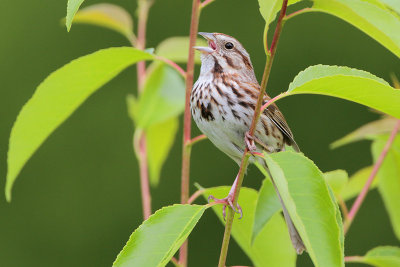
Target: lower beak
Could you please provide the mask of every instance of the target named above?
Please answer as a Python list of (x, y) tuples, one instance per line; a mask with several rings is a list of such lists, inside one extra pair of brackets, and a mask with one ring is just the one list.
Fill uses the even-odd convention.
[[(215, 38), (213, 33), (199, 32), (198, 34), (205, 38), (209, 43), (210, 45), (212, 41), (215, 47)], [(199, 51), (205, 53), (212, 53), (216, 50), (209, 46), (206, 47), (196, 46), (194, 48)]]
[(201, 52), (207, 53), (211, 53), (215, 51), (211, 48), (209, 47), (208, 47), (194, 46), (195, 49)]

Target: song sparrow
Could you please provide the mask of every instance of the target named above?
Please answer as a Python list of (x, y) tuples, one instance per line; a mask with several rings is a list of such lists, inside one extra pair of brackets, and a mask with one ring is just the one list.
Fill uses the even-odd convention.
[[(193, 87), (191, 95), (191, 109), (192, 115), (198, 127), (216, 147), (240, 164), (246, 145), (251, 150), (259, 152), (265, 151), (271, 153), (283, 150), (286, 144), (292, 146), (297, 152), (299, 150), (292, 133), (278, 107), (274, 104), (265, 109), (261, 115), (252, 138), (248, 135), (249, 128), (251, 124), (257, 99), (260, 92), (260, 87), (257, 81), (249, 55), (240, 43), (233, 37), (219, 33), (200, 33), (208, 42), (208, 47), (195, 47), (201, 54), (201, 68), (200, 75)], [(288, 226), (290, 237), (297, 253), (302, 253), (305, 248), (301, 238), (290, 217), (271, 176), (272, 181), (282, 205), (284, 217)], [(224, 211), (227, 204), (235, 211), (241, 213), (240, 206), (234, 207), (232, 203), (237, 181), (237, 176), (228, 196), (224, 199), (220, 200), (210, 197), (224, 204)], [(251, 156), (250, 163), (259, 160), (267, 168), (262, 159)], [(271, 98), (264, 93), (264, 103)]]

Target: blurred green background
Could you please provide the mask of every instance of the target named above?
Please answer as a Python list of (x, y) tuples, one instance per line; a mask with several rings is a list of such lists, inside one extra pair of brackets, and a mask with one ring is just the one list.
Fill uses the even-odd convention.
[[(126, 113), (125, 95), (136, 90), (135, 69), (131, 67), (88, 99), (42, 146), (24, 168), (13, 189), (13, 202), (6, 203), (3, 193), (0, 199), (0, 266), (110, 266), (132, 232), (142, 222), (138, 169), (132, 148), (133, 126)], [(0, 188), (4, 188), (6, 172), (6, 155), (11, 127), (22, 105), (29, 99), (40, 82), (50, 73), (73, 59), (102, 48), (129, 45), (119, 34), (91, 26), (74, 25), (69, 34), (59, 21), (66, 13), (66, 0), (44, 0), (38, 1), (16, 0), (1, 2), (0, 81)], [(367, 36), (344, 22), (326, 14), (305, 14), (289, 21), (284, 27), (267, 92), (273, 96), (286, 89), (296, 74), (308, 66), (318, 64), (343, 65), (366, 70), (389, 81), (389, 74), (393, 72), (400, 76), (400, 61), (391, 53)], [(297, 142), (305, 153), (324, 171), (342, 168), (351, 174), (360, 168), (371, 164), (369, 143), (365, 141), (331, 151), (328, 144), (359, 126), (379, 117), (363, 106), (328, 97), (308, 95), (290, 97), (278, 103), (295, 135)], [(232, 35), (241, 41), (251, 55), (257, 76), (261, 78), (265, 58), (262, 45), (263, 19), (259, 14), (257, 1), (218, 0), (202, 12), (199, 31), (220, 32)], [(378, 245), (400, 245), (394, 236), (381, 200), (375, 189), (369, 194), (346, 239), (346, 255), (364, 254), (368, 250)], [(192, 1), (174, 0), (156, 0), (150, 14), (148, 25), (148, 47), (153, 47), (167, 37), (188, 35)], [(206, 140), (192, 150), (191, 180), (207, 187), (232, 184), (238, 168), (235, 164)], [(189, 266), (216, 266), (224, 228), (212, 212), (208, 210), (190, 237)], [(181, 137), (180, 133), (164, 168), (160, 185), (152, 190), (153, 209), (179, 202), (180, 183)], [(250, 265), (249, 260), (233, 241), (228, 254), (228, 265)], [(254, 167), (249, 170), (244, 183), (247, 187), (259, 188), (262, 178)], [(107, 1), (125, 7), (131, 14), (135, 14), (136, 0), (123, 1)], [(298, 266), (312, 266), (307, 256), (300, 256)], [(84, 6), (100, 1), (86, 0)], [(194, 136), (200, 132), (193, 126)]]

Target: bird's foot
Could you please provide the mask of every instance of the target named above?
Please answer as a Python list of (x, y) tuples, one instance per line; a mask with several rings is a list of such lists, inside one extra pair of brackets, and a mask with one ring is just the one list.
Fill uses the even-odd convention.
[(233, 194), (228, 194), (228, 196), (222, 199), (215, 198), (215, 197), (211, 195), (208, 197), (208, 201), (209, 203), (212, 199), (216, 203), (223, 204), (223, 217), (225, 221), (226, 215), (226, 207), (228, 206), (236, 213), (240, 214), (239, 220), (240, 219), (244, 216), (243, 215), (242, 209), (239, 204), (236, 204), (236, 207), (234, 206), (233, 201), (234, 199)]
[(246, 146), (251, 154), (253, 152), (257, 150), (254, 140), (255, 140), (254, 136), (250, 135), (249, 131), (248, 133), (247, 131), (245, 134), (245, 142)]

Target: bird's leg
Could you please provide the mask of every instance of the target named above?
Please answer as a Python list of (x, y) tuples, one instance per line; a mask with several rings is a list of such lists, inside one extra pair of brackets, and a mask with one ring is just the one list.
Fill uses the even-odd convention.
[(245, 142), (246, 146), (248, 149), (250, 153), (256, 151), (256, 149), (257, 149), (254, 141), (254, 137), (248, 132), (246, 132), (245, 135)]
[(233, 204), (233, 203), (235, 196), (236, 189), (238, 181), (238, 176), (236, 176), (236, 178), (229, 192), (228, 196), (222, 199), (218, 199), (211, 195), (208, 197), (208, 201), (214, 200), (214, 202), (218, 203), (223, 204), (223, 217), (225, 221), (226, 213), (226, 207), (229, 205), (232, 209), (235, 212), (239, 214), (240, 214), (240, 220), (243, 216), (243, 213), (241, 208), (239, 204), (236, 204), (236, 208)]

